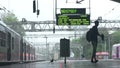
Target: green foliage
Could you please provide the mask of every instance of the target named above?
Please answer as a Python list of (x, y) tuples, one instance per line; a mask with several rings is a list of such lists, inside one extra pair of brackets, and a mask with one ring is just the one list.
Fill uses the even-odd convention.
[(72, 48), (72, 50), (75, 55), (74, 57), (76, 58), (80, 57), (80, 50), (77, 48)]
[(118, 31), (114, 32), (114, 33), (110, 35), (110, 39), (111, 45), (115, 44), (120, 43), (120, 31)]
[(76, 38), (78, 39), (73, 39), (72, 42), (75, 43), (80, 43), (80, 38)]
[(10, 12), (6, 14), (4, 14), (2, 15), (2, 19), (5, 23), (9, 23), (16, 22), (18, 21), (17, 17), (15, 16), (16, 15)]
[(24, 36), (25, 34), (24, 28), (21, 26), (21, 23), (18, 23), (18, 20), (14, 13), (9, 12), (6, 14), (2, 14), (2, 18), (3, 22), (4, 22), (11, 28), (21, 35)]

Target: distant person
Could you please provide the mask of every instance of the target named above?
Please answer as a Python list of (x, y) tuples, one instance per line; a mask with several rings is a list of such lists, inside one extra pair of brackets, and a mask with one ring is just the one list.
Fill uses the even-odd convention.
[(103, 39), (101, 40), (104, 40), (104, 35), (103, 34), (99, 34), (98, 30), (97, 26), (98, 28), (99, 22), (97, 19), (94, 23), (96, 24), (90, 29), (90, 36), (89, 34), (90, 38), (89, 43), (90, 41), (93, 47), (93, 51), (91, 59), (91, 62), (94, 63), (98, 62), (98, 60), (96, 58), (96, 52), (97, 48), (98, 40), (97, 36), (99, 36)]
[(53, 57), (50, 61), (52, 63), (54, 61)]
[(85, 58), (84, 54), (81, 55), (82, 59), (86, 59)]

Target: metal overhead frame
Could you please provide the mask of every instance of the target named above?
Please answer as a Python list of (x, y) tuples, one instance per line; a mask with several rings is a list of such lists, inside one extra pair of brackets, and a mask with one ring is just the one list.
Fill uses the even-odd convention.
[[(25, 31), (28, 32), (41, 32), (48, 31), (46, 32), (51, 31), (53, 31), (54, 30), (53, 26), (54, 28), (54, 25), (55, 21), (30, 21), (22, 22), (20, 21), (16, 23), (10, 23), (9, 26), (14, 25), (18, 26), (16, 25), (22, 25), (23, 26)], [(92, 26), (90, 25), (81, 25), (77, 26), (79, 25), (75, 26), (66, 25), (62, 26), (56, 25), (55, 24), (55, 31), (85, 31), (89, 29), (88, 26)], [(99, 28), (105, 28), (109, 30), (116, 30), (120, 29), (120, 20), (102, 20), (99, 25)], [(96, 20), (91, 20), (91, 24), (92, 23)]]

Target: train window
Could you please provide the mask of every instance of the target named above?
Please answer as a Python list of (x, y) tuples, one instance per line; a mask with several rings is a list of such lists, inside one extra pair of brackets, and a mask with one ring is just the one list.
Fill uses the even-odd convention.
[(2, 39), (2, 32), (0, 30), (0, 39)]
[(6, 38), (6, 34), (4, 32), (0, 31), (0, 46), (4, 46), (5, 48)]
[(0, 47), (2, 43), (1, 39), (0, 38)]
[(2, 46), (6, 47), (5, 46), (5, 40), (2, 40), (1, 45)]
[(116, 47), (113, 47), (112, 54), (115, 54), (116, 52)]
[(7, 42), (8, 50), (9, 48), (11, 52), (11, 33), (8, 32), (7, 35)]
[(0, 38), (2, 38), (1, 34), (1, 30), (0, 33)]
[(2, 33), (2, 38), (5, 39), (6, 39), (6, 34), (4, 33)]
[(14, 38), (12, 36), (12, 49), (14, 49)]

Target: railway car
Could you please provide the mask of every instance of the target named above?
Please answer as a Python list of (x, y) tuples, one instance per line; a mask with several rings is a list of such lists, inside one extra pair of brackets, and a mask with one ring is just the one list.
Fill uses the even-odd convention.
[(21, 59), (23, 62), (34, 61), (35, 59), (35, 48), (31, 45), (33, 44), (31, 44), (27, 41), (25, 39), (21, 40), (23, 41), (21, 47)]
[(35, 59), (35, 47), (33, 47), (33, 45), (29, 43), (29, 42), (24, 39), (22, 39), (22, 40), (21, 44), (22, 42), (20, 49), (20, 53), (21, 61), (24, 62), (34, 61)]
[(107, 52), (96, 52), (96, 55), (97, 59), (108, 59), (109, 53)]
[(34, 60), (35, 54), (35, 49), (32, 44), (31, 44), (23, 38), (21, 38), (23, 37), (19, 35), (21, 34), (19, 34), (10, 28), (5, 25), (1, 20), (0, 22), (0, 63), (6, 63), (10, 62), (8, 63), (19, 62), (34, 61), (35, 59)]
[(7, 60), (7, 51), (8, 49), (6, 43), (6, 31), (5, 27), (1, 24), (0, 25), (0, 62), (8, 61)]
[(120, 43), (118, 44), (114, 44), (112, 47), (112, 58), (115, 59), (120, 59)]
[(7, 34), (6, 38), (7, 52), (7, 61), (14, 62), (19, 62), (20, 60), (20, 55), (19, 57), (20, 53), (20, 48), (21, 42), (20, 44), (21, 38), (21, 36), (17, 33), (11, 29), (7, 27), (6, 28), (6, 36)]
[(33, 46), (31, 46), (30, 51), (30, 59), (31, 61), (35, 61), (35, 47)]

